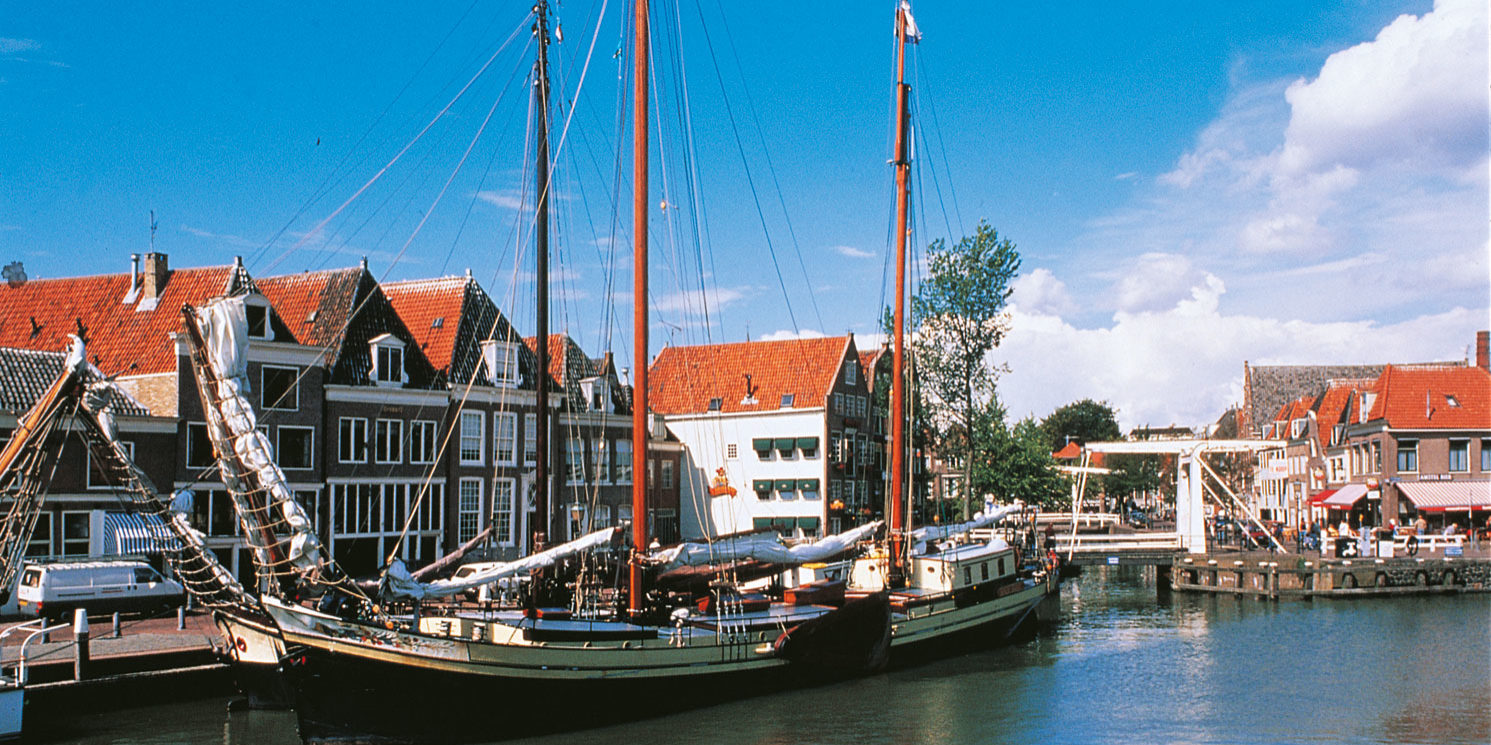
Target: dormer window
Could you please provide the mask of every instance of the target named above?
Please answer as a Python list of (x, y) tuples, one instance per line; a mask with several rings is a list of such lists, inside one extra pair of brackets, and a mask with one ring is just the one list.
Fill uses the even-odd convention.
[(520, 383), (518, 346), (516, 343), (499, 341), (487, 341), (482, 343), (483, 355), (490, 379), (494, 385), (501, 387), (515, 387)]
[(371, 378), (376, 386), (398, 386), (408, 381), (405, 366), (405, 342), (390, 334), (383, 334), (370, 341), (372, 364)]
[(720, 411), (722, 407), (722, 398), (716, 397), (710, 399), (708, 405), (708, 411)]
[(272, 340), (273, 334), (270, 322), (270, 306), (261, 302), (247, 302), (245, 306), (247, 325), (247, 331), (249, 339)]
[(610, 411), (610, 393), (608, 381), (604, 378), (596, 377), (581, 380), (581, 387), (591, 411)]

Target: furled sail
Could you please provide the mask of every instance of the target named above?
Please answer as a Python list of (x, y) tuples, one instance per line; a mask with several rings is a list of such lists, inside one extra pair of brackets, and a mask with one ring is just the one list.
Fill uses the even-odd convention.
[(701, 566), (735, 561), (752, 560), (784, 565), (798, 565), (830, 558), (843, 553), (874, 534), (882, 525), (882, 521), (875, 521), (812, 543), (789, 546), (775, 533), (757, 533), (732, 537), (708, 543), (685, 543), (652, 554), (644, 560), (648, 564), (660, 566), (663, 571), (691, 566)]
[(1023, 509), (1023, 503), (1016, 501), (1015, 503), (975, 514), (974, 520), (943, 526), (929, 526), (912, 531), (912, 543), (918, 544), (945, 540), (950, 537), (968, 532), (993, 526), (1007, 517)]
[(563, 558), (608, 544), (614, 539), (618, 529), (608, 527), (546, 550), (509, 562), (495, 562), (467, 576), (422, 583), (414, 579), (401, 561), (395, 560), (385, 573), (379, 592), (386, 599), (425, 599), (451, 596), (459, 592), (552, 566)]

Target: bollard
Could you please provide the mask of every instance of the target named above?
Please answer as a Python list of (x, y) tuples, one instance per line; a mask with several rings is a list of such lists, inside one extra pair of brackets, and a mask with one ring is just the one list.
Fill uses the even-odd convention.
[(111, 638), (117, 639), (121, 637), (120, 613), (116, 611), (112, 615), (112, 621)]
[(177, 612), (177, 630), (185, 630), (185, 605), (178, 607)]
[(86, 610), (81, 608), (74, 611), (74, 618), (73, 627), (76, 651), (74, 675), (74, 679), (78, 681), (84, 680), (89, 666), (89, 624)]

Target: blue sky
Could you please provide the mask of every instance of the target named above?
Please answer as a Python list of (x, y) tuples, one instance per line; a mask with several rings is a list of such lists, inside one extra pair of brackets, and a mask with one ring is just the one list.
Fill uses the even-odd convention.
[[(1011, 311), (1011, 335), (992, 361), (1009, 365), (1000, 390), (1013, 415), (1039, 415), (1084, 396), (1114, 403), (1125, 426), (1206, 423), (1240, 398), (1242, 364), (1457, 360), (1488, 321), (1486, 8), (1482, 2), (1439, 2), (1049, 4), (920, 2), (914, 9), (924, 38), (912, 57), (918, 127), (917, 243), (963, 234), (984, 218), (1020, 247), (1024, 262)], [(521, 327), (532, 329), (525, 158), (526, 72), (532, 58), (522, 4), (265, 3), (246, 8), (172, 4), (65, 4), (8, 8), (0, 33), (0, 257), (42, 277), (125, 271), (129, 252), (147, 249), (149, 210), (159, 217), (156, 245), (177, 267), (225, 263), (241, 254), (257, 276), (369, 262), (375, 273), (397, 279), (473, 271)], [(654, 16), (658, 108), (652, 197), (654, 350), (664, 344), (854, 331), (872, 344), (885, 291), (890, 195), (891, 3), (806, 3), (790, 8), (704, 1), (659, 4)], [(631, 352), (625, 334), (606, 332), (607, 311), (630, 314), (629, 207), (614, 208), (622, 2), (571, 0), (556, 8), (565, 40), (553, 49), (563, 137), (556, 180), (558, 325), (592, 351)], [(346, 208), (338, 210), (432, 120), (427, 132)], [(468, 80), (471, 88), (437, 117)]]

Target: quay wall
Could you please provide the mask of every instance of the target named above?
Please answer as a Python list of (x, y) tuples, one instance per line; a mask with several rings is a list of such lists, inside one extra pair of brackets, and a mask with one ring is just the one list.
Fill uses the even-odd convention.
[(1224, 554), (1178, 556), (1169, 567), (1171, 589), (1176, 591), (1250, 595), (1269, 599), (1475, 592), (1491, 592), (1491, 558), (1429, 557), (1333, 559), (1286, 554)]

